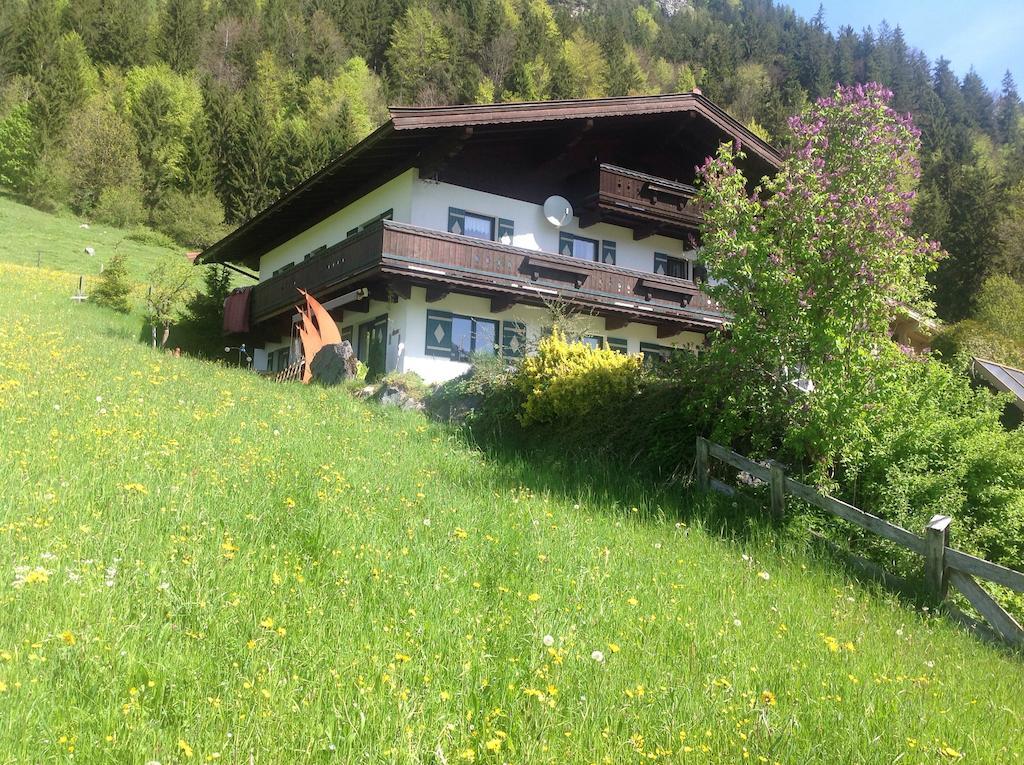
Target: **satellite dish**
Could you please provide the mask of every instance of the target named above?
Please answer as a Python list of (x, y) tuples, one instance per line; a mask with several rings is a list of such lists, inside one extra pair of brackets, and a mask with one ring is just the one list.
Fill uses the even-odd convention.
[(547, 198), (544, 203), (543, 208), (544, 215), (549, 223), (554, 226), (559, 228), (568, 224), (571, 220), (573, 216), (573, 210), (569, 201), (563, 197), (555, 195)]

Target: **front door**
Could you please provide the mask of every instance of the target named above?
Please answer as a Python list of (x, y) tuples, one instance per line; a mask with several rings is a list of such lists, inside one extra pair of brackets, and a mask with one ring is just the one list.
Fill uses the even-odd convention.
[(367, 366), (367, 381), (374, 381), (385, 373), (387, 345), (387, 331), (388, 323), (386, 314), (359, 325), (358, 339), (357, 358)]

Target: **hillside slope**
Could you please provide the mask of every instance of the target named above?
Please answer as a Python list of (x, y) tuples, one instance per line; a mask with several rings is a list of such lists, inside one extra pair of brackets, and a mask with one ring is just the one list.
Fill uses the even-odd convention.
[(766, 531), (726, 541), (700, 524), (702, 499), (654, 492), (625, 480), (615, 491), (595, 490), (537, 465), (492, 461), (418, 415), (366, 407), (340, 391), (275, 384), (241, 371), (160, 355), (137, 343), (138, 321), (67, 299), (71, 275), (0, 264), (0, 497), (0, 762), (80, 762), (560, 762), (846, 762), (1021, 761), (1024, 671), (1019, 660), (960, 633), (947, 623), (856, 584)]
[[(88, 281), (99, 274), (102, 266), (118, 251), (127, 255), (129, 273), (136, 281), (142, 281), (166, 253), (184, 254), (183, 248), (173, 248), (136, 241), (132, 232), (103, 224), (89, 223), (84, 219), (49, 214), (0, 196), (0, 260), (25, 265), (37, 266), (85, 276)], [(85, 252), (87, 246), (94, 250), (93, 256)]]

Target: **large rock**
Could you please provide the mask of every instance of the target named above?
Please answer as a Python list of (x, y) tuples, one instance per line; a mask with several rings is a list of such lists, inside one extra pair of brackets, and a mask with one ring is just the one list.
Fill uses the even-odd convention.
[(331, 386), (340, 384), (355, 377), (357, 370), (357, 360), (349, 341), (345, 340), (338, 344), (331, 344), (323, 346), (316, 354), (310, 364), (310, 370), (314, 380), (324, 385)]
[(386, 384), (382, 384), (372, 397), (383, 406), (392, 406), (408, 410), (422, 410), (424, 407), (423, 403), (412, 396), (406, 391), (399, 387)]

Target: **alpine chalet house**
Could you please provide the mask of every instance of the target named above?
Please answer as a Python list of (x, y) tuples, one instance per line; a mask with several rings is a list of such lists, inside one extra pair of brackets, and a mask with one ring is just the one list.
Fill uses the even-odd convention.
[(555, 301), (578, 309), (589, 324), (586, 342), (652, 357), (698, 346), (726, 317), (698, 286), (707, 275), (695, 260), (700, 215), (693, 207), (695, 169), (725, 141), (739, 141), (746, 153), (746, 177), (758, 179), (778, 166), (778, 152), (698, 93), (585, 100), (391, 109), (389, 121), (328, 166), (203, 253), (203, 262), (235, 262), (259, 269), (259, 279), (235, 323), (255, 348), (255, 367), (274, 372), (300, 360), (294, 323), (303, 288), (325, 305), (358, 355), (373, 371), (411, 371), (434, 383), (464, 373), (473, 354), (521, 355), (528, 337), (535, 337)]

